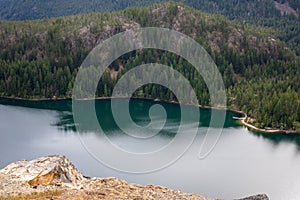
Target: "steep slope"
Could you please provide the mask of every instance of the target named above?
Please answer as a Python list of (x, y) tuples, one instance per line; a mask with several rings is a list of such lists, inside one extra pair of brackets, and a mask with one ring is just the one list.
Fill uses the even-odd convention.
[[(251, 25), (260, 26), (267, 26), (273, 29), (273, 34), (280, 39), (284, 41), (300, 56), (300, 27), (299, 12), (300, 4), (298, 0), (276, 0), (278, 1), (270, 0), (246, 0), (248, 1), (240, 0), (173, 0), (176, 2), (180, 2), (205, 12), (212, 13), (218, 13), (224, 15), (230, 19), (237, 21), (245, 26)], [(0, 0), (0, 20), (22, 20), (48, 18), (53, 17), (70, 15), (82, 13), (110, 11), (122, 10), (123, 9), (134, 6), (146, 6), (161, 2), (165, 2), (169, 0), (141, 0), (143, 1), (125, 0), (112, 1), (106, 0), (93, 0), (89, 1), (85, 0), (60, 0), (62, 1), (54, 0), (49, 1), (37, 0), (25, 0), (21, 1), (17, 0)]]
[[(300, 127), (299, 123), (300, 119), (299, 92), (300, 87), (299, 58), (281, 42), (263, 33), (236, 24), (219, 15), (211, 15), (205, 14), (184, 5), (172, 3), (164, 3), (145, 8), (133, 8), (113, 13), (97, 13), (33, 21), (17, 22), (0, 22), (0, 95), (5, 96), (35, 98), (70, 97), (73, 83), (78, 68), (88, 52), (100, 42), (115, 34), (129, 29), (146, 26), (164, 27), (173, 29), (189, 35), (206, 48), (218, 66), (228, 91), (229, 106), (245, 111), (251, 117), (256, 119), (255, 125), (261, 127), (268, 126), (285, 129), (296, 129)], [(201, 105), (210, 105), (209, 93), (202, 79), (185, 60), (169, 52), (147, 49), (125, 55), (115, 61), (99, 83), (97, 95), (102, 96), (110, 96), (117, 79), (128, 70), (143, 63), (157, 62), (172, 66), (184, 74), (188, 78), (195, 89)], [(142, 88), (134, 94), (135, 96), (177, 100), (170, 91), (156, 85), (151, 85)], [(119, 75), (112, 75), (119, 71)]]

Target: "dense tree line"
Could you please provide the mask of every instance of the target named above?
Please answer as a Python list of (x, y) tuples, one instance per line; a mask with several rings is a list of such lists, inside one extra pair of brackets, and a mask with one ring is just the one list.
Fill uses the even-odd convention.
[[(251, 117), (256, 119), (256, 125), (260, 127), (275, 127), (285, 129), (300, 129), (300, 113), (300, 85), (299, 58), (281, 42), (275, 40), (262, 29), (263, 32), (254, 31), (251, 27), (243, 26), (229, 21), (221, 15), (208, 15), (184, 6), (184, 10), (179, 15), (178, 4), (168, 3), (146, 8), (133, 8), (113, 13), (97, 13), (68, 17), (35, 21), (15, 22), (0, 22), (0, 92), (1, 96), (33, 98), (71, 97), (74, 80), (79, 67), (90, 50), (100, 41), (123, 30), (123, 24), (136, 22), (144, 26), (161, 26), (179, 30), (184, 33), (191, 36), (205, 48), (217, 65), (223, 77), (228, 96), (228, 106), (245, 111)], [(116, 83), (121, 76), (133, 67), (146, 63), (161, 63), (172, 67), (184, 75), (190, 82), (193, 87), (201, 105), (210, 105), (210, 95), (202, 78), (189, 63), (182, 58), (172, 53), (153, 49), (146, 49), (139, 51), (134, 51), (122, 56), (111, 64), (99, 82), (97, 96), (110, 96)], [(176, 96), (168, 89), (158, 85), (152, 84), (139, 88), (133, 95), (139, 97), (156, 98), (177, 101)], [(116, 77), (112, 76), (112, 69), (119, 72)], [(159, 78), (165, 79), (164, 74), (158, 74)], [(178, 26), (174, 27), (174, 21), (179, 21)], [(160, 10), (160, 12), (153, 12), (153, 10)], [(109, 30), (103, 27), (110, 26)], [(233, 44), (228, 43), (233, 40)]]
[[(280, 39), (285, 42), (300, 56), (300, 19), (293, 15), (287, 15), (281, 16), (280, 11), (275, 8), (273, 0), (246, 0), (248, 1), (240, 0), (174, 0), (175, 2), (179, 2), (195, 8), (202, 11), (210, 13), (219, 13), (246, 26), (266, 26), (270, 27), (272, 32)], [(29, 0), (25, 1), (13, 0), (0, 0), (0, 19), (5, 20), (23, 20), (49, 18), (59, 16), (64, 16), (82, 13), (99, 12), (106, 12), (120, 10), (131, 7), (148, 6), (156, 3), (165, 2), (169, 0), (141, 0), (137, 1), (133, 0), (120, 0), (116, 1), (104, 0), (53, 0), (49, 1), (37, 0)], [(300, 6), (298, 0), (288, 0), (289, 5), (300, 14), (299, 11)], [(276, 0), (280, 3), (285, 3), (287, 0)]]

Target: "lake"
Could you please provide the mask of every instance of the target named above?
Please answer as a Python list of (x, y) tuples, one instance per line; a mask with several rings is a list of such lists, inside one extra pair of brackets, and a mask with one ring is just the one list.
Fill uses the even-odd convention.
[[(231, 117), (240, 115), (227, 110), (224, 128), (217, 126), (211, 128), (214, 132), (223, 131), (216, 145), (208, 156), (202, 159), (197, 156), (209, 125), (211, 113), (210, 109), (200, 109), (199, 127), (195, 127), (194, 123), (187, 121), (182, 124), (187, 137), (181, 137), (179, 143), (185, 144), (185, 140), (193, 130), (197, 130), (197, 134), (190, 147), (172, 163), (149, 173), (131, 173), (121, 172), (131, 167), (136, 167), (140, 169), (147, 168), (156, 163), (142, 162), (128, 162), (129, 158), (116, 155), (105, 142), (107, 138), (118, 148), (144, 156), (148, 152), (153, 152), (166, 146), (174, 139), (181, 120), (181, 110), (179, 105), (174, 104), (134, 99), (130, 101), (130, 115), (136, 124), (145, 128), (145, 133), (128, 125), (136, 137), (131, 137), (125, 134), (117, 125), (111, 112), (111, 100), (97, 100), (95, 104), (98, 119), (102, 129), (92, 125), (83, 126), (84, 130), (77, 132), (72, 114), (72, 102), (67, 100), (55, 101), (41, 101), (33, 102), (16, 100), (0, 99), (0, 149), (1, 153), (0, 162), (0, 169), (17, 160), (28, 159), (28, 160), (47, 155), (57, 154), (64, 155), (86, 176), (109, 177), (115, 177), (123, 179), (131, 183), (160, 185), (190, 193), (196, 193), (207, 197), (227, 199), (238, 198), (264, 192), (272, 199), (300, 199), (300, 136), (296, 135), (272, 134), (263, 134), (250, 131), (236, 123)], [(154, 114), (150, 121), (149, 110), (154, 105), (164, 106), (166, 116), (159, 116)], [(160, 162), (166, 161), (176, 153), (176, 152), (162, 152), (156, 159)], [(160, 128), (163, 123), (163, 129), (157, 135), (146, 137), (147, 130)], [(123, 99), (116, 100), (120, 114), (124, 113)], [(115, 170), (102, 160), (102, 156), (110, 158)], [(197, 107), (185, 106), (181, 109), (198, 109)], [(86, 123), (89, 124), (89, 118), (86, 118)], [(154, 125), (148, 126), (150, 122)]]

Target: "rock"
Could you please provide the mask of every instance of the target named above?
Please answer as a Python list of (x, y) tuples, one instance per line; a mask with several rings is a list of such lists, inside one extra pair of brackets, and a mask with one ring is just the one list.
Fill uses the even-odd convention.
[(256, 195), (240, 199), (237, 200), (269, 200), (268, 196), (265, 194), (260, 194)]
[[(45, 157), (30, 161), (18, 161), (9, 165), (0, 171), (0, 199), (12, 197), (13, 195), (13, 199), (37, 199), (34, 195), (38, 194), (38, 199), (55, 199), (59, 200), (80, 199), (107, 199), (111, 200), (118, 199), (139, 199), (144, 200), (155, 199), (178, 199), (201, 200), (207, 200), (209, 199), (196, 194), (189, 194), (176, 190), (172, 190), (161, 186), (130, 184), (123, 180), (115, 178), (85, 178), (66, 157), (57, 155)], [(259, 195), (242, 199), (245, 200), (268, 200), (267, 195)]]
[(80, 187), (82, 182), (84, 179), (83, 175), (82, 175), (68, 159), (63, 156), (54, 155), (56, 156), (43, 157), (35, 160), (29, 161), (25, 160), (16, 162), (9, 165), (0, 171), (0, 174), (4, 175), (10, 179), (10, 181), (16, 182), (20, 182), (23, 184), (28, 184), (32, 187), (36, 187), (40, 185), (45, 185), (43, 186), (52, 185), (65, 185), (69, 187)]

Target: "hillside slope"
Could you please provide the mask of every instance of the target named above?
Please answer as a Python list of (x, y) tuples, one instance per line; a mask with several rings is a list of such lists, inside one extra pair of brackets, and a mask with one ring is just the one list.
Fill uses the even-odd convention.
[[(89, 51), (100, 42), (109, 37), (122, 31), (134, 28), (150, 26), (174, 29), (192, 37), (204, 47), (213, 58), (222, 74), (228, 94), (228, 106), (243, 110), (252, 118), (256, 119), (253, 123), (259, 127), (271, 127), (285, 129), (300, 129), (300, 116), (299, 95), (300, 85), (299, 58), (281, 42), (263, 33), (238, 25), (222, 16), (205, 14), (181, 4), (167, 3), (154, 5), (146, 8), (134, 8), (112, 13), (97, 13), (31, 21), (10, 22), (6, 21), (0, 22), (0, 92), (1, 96), (32, 98), (70, 97), (73, 84), (78, 68)], [(203, 80), (185, 60), (169, 52), (147, 49), (130, 53), (121, 57), (113, 63), (100, 82), (97, 91), (97, 96), (110, 96), (117, 79), (124, 73), (133, 67), (141, 64), (155, 62), (172, 66), (190, 80), (201, 105), (210, 105), (210, 100), (207, 88)], [(142, 88), (134, 94), (134, 96), (176, 100), (173, 94), (165, 88), (155, 85), (151, 85)], [(116, 71), (120, 75), (113, 75)]]
[[(258, 26), (264, 26), (271, 27), (273, 34), (281, 40), (286, 42), (299, 56), (300, 54), (300, 23), (299, 16), (300, 2), (297, 0), (276, 0), (278, 1), (270, 0), (246, 0), (248, 1), (240, 0), (173, 0), (176, 2), (180, 2), (205, 12), (225, 15), (229, 19), (237, 21), (245, 26), (251, 25)], [(143, 0), (139, 1), (129, 0), (120, 0), (116, 1), (102, 0), (53, 0), (49, 1), (37, 0), (0, 0), (0, 20), (23, 20), (49, 18), (59, 16), (64, 16), (83, 13), (110, 11), (122, 10), (129, 7), (138, 6), (148, 6), (156, 3), (169, 1), (167, 0)]]

